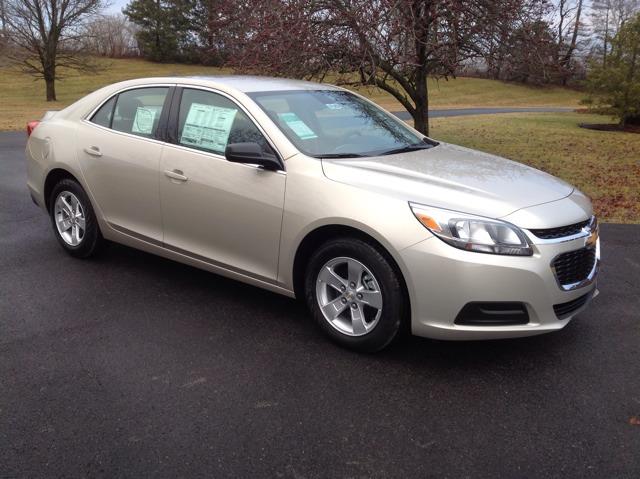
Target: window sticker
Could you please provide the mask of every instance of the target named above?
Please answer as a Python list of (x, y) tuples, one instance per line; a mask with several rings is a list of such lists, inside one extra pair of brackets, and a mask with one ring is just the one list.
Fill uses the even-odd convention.
[(307, 139), (317, 138), (317, 136), (295, 113), (291, 112), (285, 113), (278, 113), (278, 117), (286, 123), (287, 125), (299, 138), (304, 140)]
[(180, 143), (186, 145), (190, 145), (209, 150), (220, 152), (224, 151), (226, 147), (233, 122), (238, 109), (220, 107), (192, 102), (182, 132)]
[(152, 134), (154, 123), (155, 118), (158, 111), (154, 109), (146, 107), (137, 107), (136, 113), (134, 119), (131, 132), (133, 133), (148, 134)]
[(341, 110), (343, 107), (343, 105), (339, 103), (333, 103), (329, 104), (326, 104), (326, 107), (331, 110)]

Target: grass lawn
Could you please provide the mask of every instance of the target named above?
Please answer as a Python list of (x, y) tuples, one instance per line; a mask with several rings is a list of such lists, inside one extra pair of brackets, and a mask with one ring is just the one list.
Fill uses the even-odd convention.
[(136, 59), (112, 60), (100, 59), (99, 61), (105, 69), (98, 74), (92, 75), (70, 73), (61, 80), (56, 81), (57, 102), (45, 102), (45, 83), (40, 80), (36, 81), (32, 78), (7, 67), (0, 67), (0, 131), (7, 130), (20, 130), (24, 128), (28, 120), (39, 119), (46, 110), (56, 110), (61, 109), (100, 87), (116, 82), (128, 79), (153, 76), (190, 75), (203, 74), (217, 74), (224, 73), (222, 69), (195, 65), (167, 64), (158, 64)]
[[(445, 109), (479, 107), (577, 107), (584, 94), (575, 90), (559, 87), (535, 87), (478, 78), (461, 78), (447, 80), (429, 80), (429, 100), (431, 109)], [(355, 90), (365, 95), (388, 110), (393, 111), (404, 111), (403, 106), (389, 94), (381, 90), (368, 87), (363, 87)]]
[[(214, 74), (227, 73), (224, 69), (194, 65), (172, 64), (160, 64), (134, 59), (101, 59), (104, 70), (97, 75), (89, 75), (70, 73), (63, 79), (56, 82), (58, 102), (48, 104), (45, 100), (44, 83), (6, 67), (0, 67), (0, 130), (22, 130), (28, 120), (41, 118), (44, 111), (60, 109), (87, 94), (107, 84), (138, 77), (177, 75)], [(577, 106), (581, 96), (580, 92), (559, 87), (537, 88), (515, 84), (472, 78), (459, 78), (454, 80), (430, 81), (430, 96), (431, 108), (451, 108), (507, 106)], [(388, 94), (372, 87), (356, 89), (391, 111), (401, 111), (405, 109)]]
[(521, 162), (555, 175), (578, 187), (592, 198), (596, 212), (602, 221), (622, 223), (640, 223), (640, 134), (587, 130), (578, 127), (578, 123), (609, 123), (611, 119), (604, 116), (569, 113), (535, 113), (476, 116), (433, 119), (431, 125), (431, 135), (435, 138), (496, 154)]

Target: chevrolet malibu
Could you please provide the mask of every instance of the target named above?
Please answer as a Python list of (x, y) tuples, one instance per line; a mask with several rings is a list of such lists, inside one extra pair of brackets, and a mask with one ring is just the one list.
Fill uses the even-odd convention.
[(28, 185), (33, 201), (49, 214), (54, 233), (61, 246), (72, 256), (86, 259), (99, 251), (106, 241), (114, 241), (292, 297), (304, 298), (316, 323), (334, 342), (363, 352), (383, 349), (405, 330), (420, 336), (452, 340), (491, 339), (533, 335), (561, 329), (595, 297), (600, 254), (597, 223), (589, 199), (570, 185), (541, 171), (501, 158), (428, 138), (361, 96), (335, 86), (291, 80), (238, 76), (138, 79), (101, 88), (59, 112), (48, 112), (40, 122), (29, 122), (27, 151)]

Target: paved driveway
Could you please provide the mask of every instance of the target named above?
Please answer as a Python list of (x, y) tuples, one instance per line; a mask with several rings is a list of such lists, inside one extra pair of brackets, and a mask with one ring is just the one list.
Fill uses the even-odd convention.
[[(513, 108), (507, 107), (501, 108), (472, 108), (450, 109), (439, 109), (429, 110), (429, 114), (430, 118), (450, 117), (460, 116), (481, 115), (493, 114), (516, 113), (543, 113), (548, 112), (565, 113), (574, 111), (574, 108), (558, 107), (531, 107)], [(403, 120), (412, 120), (411, 116), (406, 110), (393, 112), (394, 115)]]
[(47, 218), (30, 201), (25, 187), (24, 134), (0, 134), (0, 477), (453, 477), (545, 477), (640, 478), (640, 426), (629, 423), (640, 414), (640, 227), (604, 224), (602, 233), (604, 265), (600, 280), (601, 294), (591, 308), (561, 332), (539, 337), (495, 342), (453, 343), (412, 338), (379, 355), (359, 355), (337, 348), (319, 334), (295, 301), (124, 247), (112, 246), (100, 260), (78, 261), (64, 254), (52, 235)]

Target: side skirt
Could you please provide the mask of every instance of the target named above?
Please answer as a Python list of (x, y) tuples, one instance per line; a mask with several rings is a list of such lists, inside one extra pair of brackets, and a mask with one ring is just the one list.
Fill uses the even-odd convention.
[(280, 285), (266, 278), (254, 276), (249, 273), (224, 265), (202, 256), (197, 255), (136, 233), (127, 229), (108, 222), (108, 231), (103, 231), (104, 238), (137, 249), (188, 265), (267, 290), (295, 299), (295, 293), (291, 290)]

